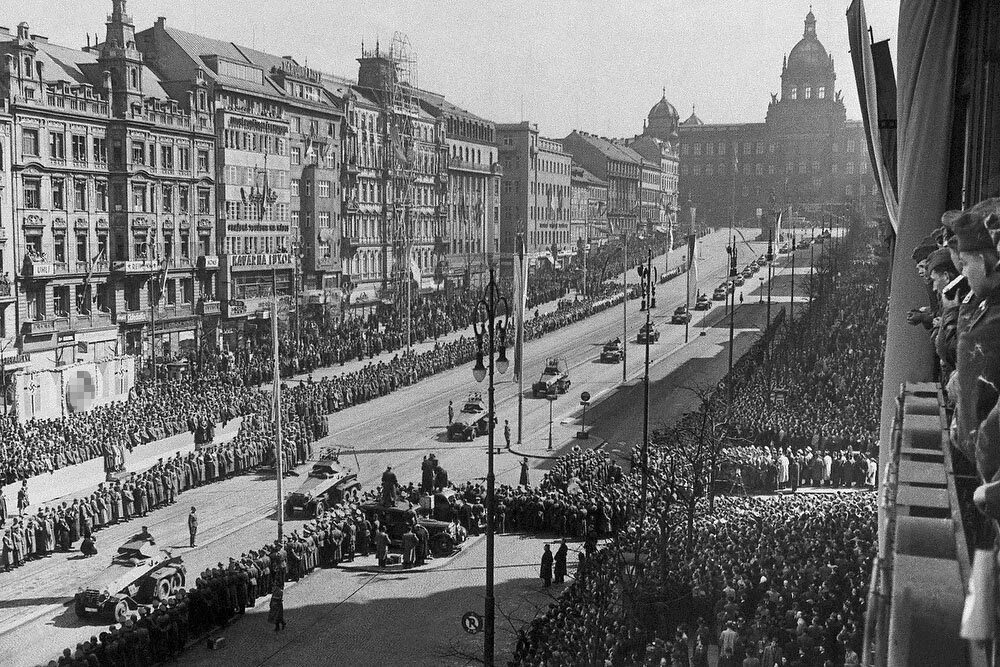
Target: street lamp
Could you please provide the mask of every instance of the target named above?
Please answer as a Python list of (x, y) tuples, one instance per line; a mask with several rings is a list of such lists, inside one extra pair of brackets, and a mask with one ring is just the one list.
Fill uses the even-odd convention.
[[(494, 376), (496, 371), (504, 375), (509, 365), (506, 355), (507, 331), (510, 319), (510, 308), (508, 300), (501, 293), (495, 278), (495, 268), (491, 265), (489, 270), (490, 279), (484, 290), (483, 296), (475, 307), (473, 325), (477, 343), (477, 352), (473, 375), (478, 383), (488, 378), (488, 463), (486, 499), (486, 584), (484, 662), (487, 667), (494, 665), (495, 626), (494, 573), (494, 558), (495, 479), (494, 466), (495, 386)], [(484, 355), (488, 356), (488, 366), (484, 361)]]

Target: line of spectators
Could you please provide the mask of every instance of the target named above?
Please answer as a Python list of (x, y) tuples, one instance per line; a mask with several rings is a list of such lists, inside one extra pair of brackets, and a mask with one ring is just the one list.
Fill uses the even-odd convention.
[[(144, 472), (131, 474), (121, 481), (103, 483), (90, 495), (37, 509), (37, 513), (14, 517), (12, 524), (0, 533), (0, 568), (7, 572), (29, 561), (50, 556), (56, 552), (71, 552), (76, 542), (87, 539), (95, 541), (94, 534), (106, 527), (146, 516), (149, 512), (173, 504), (184, 491), (246, 473), (263, 465), (273, 465), (274, 430), (271, 422), (254, 413), (244, 420), (235, 436), (225, 443), (205, 446), (184, 456), (179, 453), (159, 462)], [(323, 435), (312, 418), (289, 415), (282, 424), (285, 461), (290, 467), (305, 462), (310, 455), (312, 442)]]

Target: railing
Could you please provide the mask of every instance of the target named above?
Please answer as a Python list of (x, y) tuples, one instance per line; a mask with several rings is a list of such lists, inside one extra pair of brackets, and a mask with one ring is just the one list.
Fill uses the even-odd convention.
[(966, 642), (959, 637), (970, 570), (970, 563), (956, 487), (945, 405), (939, 386), (928, 383), (906, 384), (901, 390), (889, 446), (891, 450), (881, 496), (883, 520), (880, 532), (882, 540), (871, 578), (862, 661), (867, 665), (987, 665), (985, 650), (981, 645)]
[(478, 163), (457, 158), (451, 158), (448, 163), (449, 168), (454, 169), (479, 172), (488, 174), (493, 172), (491, 165)]
[(49, 277), (54, 275), (55, 271), (55, 267), (54, 263), (39, 259), (38, 260), (26, 257), (23, 269), (25, 277), (33, 278), (42, 277)]
[(112, 265), (112, 270), (115, 272), (129, 274), (139, 274), (155, 272), (158, 268), (156, 260), (149, 260), (143, 259), (141, 260), (121, 260), (115, 261)]
[(9, 282), (0, 282), (0, 299), (6, 300), (9, 299), (13, 299), (13, 285)]
[(56, 318), (44, 318), (42, 319), (30, 320), (23, 322), (23, 330), (26, 335), (36, 335), (54, 333), (57, 328)]
[(99, 311), (83, 314), (75, 314), (71, 316), (71, 329), (77, 329), (106, 328), (113, 325), (111, 314)]
[(216, 316), (221, 314), (221, 304), (219, 301), (211, 300), (201, 300), (198, 304), (198, 314), (205, 316)]

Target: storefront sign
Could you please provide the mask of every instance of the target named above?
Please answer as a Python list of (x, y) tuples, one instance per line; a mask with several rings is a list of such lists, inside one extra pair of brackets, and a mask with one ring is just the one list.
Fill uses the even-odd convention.
[(288, 133), (288, 126), (272, 122), (238, 116), (229, 116), (227, 120), (227, 127), (231, 129), (237, 129), (258, 132), (264, 132), (274, 134), (284, 135)]
[(286, 265), (291, 263), (291, 257), (290, 253), (262, 253), (260, 254), (241, 254), (229, 256), (229, 265), (232, 267), (269, 267), (279, 265)]

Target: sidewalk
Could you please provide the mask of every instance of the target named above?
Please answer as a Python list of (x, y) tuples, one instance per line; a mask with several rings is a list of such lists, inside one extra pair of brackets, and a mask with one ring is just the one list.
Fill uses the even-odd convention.
[[(78, 497), (96, 489), (98, 484), (104, 481), (105, 477), (103, 456), (82, 463), (62, 468), (51, 473), (36, 476), (28, 480), (29, 513), (36, 512), (40, 506), (69, 497)], [(174, 436), (142, 445), (129, 452), (125, 450), (125, 468), (127, 472), (142, 472), (151, 467), (161, 458), (171, 457), (178, 453), (185, 455), (195, 449), (194, 433), (184, 432)], [(237, 418), (229, 422), (225, 428), (220, 425), (216, 433), (216, 443), (227, 441), (236, 435), (243, 418)], [(19, 482), (4, 487), (2, 491), (10, 511), (16, 513)]]

